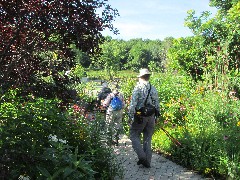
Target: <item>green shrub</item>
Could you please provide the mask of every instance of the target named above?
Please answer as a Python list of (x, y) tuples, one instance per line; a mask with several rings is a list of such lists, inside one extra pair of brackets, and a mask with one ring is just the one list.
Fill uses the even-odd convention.
[[(59, 178), (64, 176), (70, 178), (81, 177), (81, 179), (93, 179), (92, 177), (100, 179), (109, 179), (113, 177), (121, 171), (118, 164), (114, 161), (114, 157), (111, 148), (102, 144), (101, 123), (102, 119), (98, 116), (94, 119), (88, 119), (82, 114), (81, 107), (75, 104), (69, 106), (66, 111), (61, 111), (59, 107), (59, 103), (58, 99), (48, 100), (41, 98), (36, 98), (31, 95), (24, 97), (17, 97), (18, 90), (11, 90), (0, 97), (0, 113), (1, 117), (0, 122), (0, 153), (2, 156), (0, 159), (0, 176), (4, 178), (15, 179), (28, 176), (32, 179), (46, 179), (46, 177), (53, 177)], [(51, 141), (53, 138), (56, 142)]]
[[(160, 95), (164, 101), (161, 103), (161, 123), (157, 126), (163, 126), (174, 137), (181, 142), (182, 147), (175, 146), (173, 142), (168, 138), (164, 132), (157, 128), (153, 138), (153, 146), (156, 150), (161, 151), (167, 154), (171, 154), (172, 159), (187, 167), (197, 170), (209, 176), (219, 177), (217, 176), (227, 177), (231, 179), (238, 179), (240, 176), (240, 161), (239, 163), (240, 145), (239, 143), (240, 137), (239, 133), (240, 129), (240, 125), (239, 100), (234, 96), (229, 97), (228, 93), (224, 91), (213, 91), (200, 86), (190, 89), (191, 87), (184, 83), (180, 86), (177, 86), (180, 84), (172, 84), (167, 77), (167, 82), (162, 82), (159, 87)], [(163, 85), (169, 83), (168, 87)], [(166, 87), (164, 90), (160, 89)]]

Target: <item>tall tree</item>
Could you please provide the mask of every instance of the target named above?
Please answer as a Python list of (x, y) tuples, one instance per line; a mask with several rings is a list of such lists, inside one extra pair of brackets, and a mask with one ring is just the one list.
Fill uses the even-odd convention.
[(225, 13), (240, 1), (238, 0), (210, 0), (210, 5), (216, 7)]
[(192, 10), (188, 12), (188, 16), (185, 20), (185, 25), (193, 31), (194, 35), (195, 36), (183, 39), (175, 40), (173, 48), (170, 52), (169, 55), (173, 61), (172, 65), (175, 64), (175, 69), (177, 64), (179, 65), (188, 72), (195, 78), (202, 79), (199, 75), (203, 75), (204, 74), (213, 79), (216, 87), (220, 78), (224, 83), (221, 84), (226, 84), (226, 74), (234, 72), (235, 74), (239, 72), (240, 66), (239, 39), (240, 41), (240, 18), (239, 14), (240, 8), (240, 2), (234, 0), (222, 1), (218, 1), (212, 0), (211, 3), (216, 6), (219, 10), (216, 15), (212, 18), (210, 18), (210, 12), (202, 12), (199, 18), (195, 16), (195, 11)]
[[(34, 1), (30, 0), (2, 0), (0, 4), (0, 77), (0, 88), (6, 89), (12, 86), (19, 86), (24, 83), (29, 83), (37, 73), (42, 72), (48, 74), (62, 70), (74, 66), (73, 59), (74, 54), (70, 48), (70, 44), (75, 44), (77, 48), (86, 53), (91, 54), (97, 53), (99, 50), (98, 45), (104, 40), (101, 33), (106, 27), (115, 33), (118, 31), (113, 27), (112, 22), (118, 14), (117, 10), (108, 5), (106, 0), (38, 0)], [(103, 14), (97, 14), (99, 12)]]
[(107, 40), (100, 46), (102, 50), (101, 56), (94, 61), (94, 66), (97, 66), (98, 68), (105, 69), (107, 72), (111, 80), (113, 77), (113, 73), (116, 73), (116, 71), (121, 70), (122, 66), (122, 60), (125, 56), (126, 53), (125, 48), (125, 43), (124, 43), (119, 40), (114, 40), (110, 37), (107, 37)]
[(137, 71), (141, 68), (146, 67), (148, 67), (148, 63), (150, 62), (151, 56), (150, 52), (147, 47), (147, 43), (141, 39), (134, 39), (129, 41), (130, 44), (134, 44), (131, 47), (130, 52), (129, 50), (129, 55), (127, 64), (124, 66), (128, 69), (131, 69), (135, 71)]

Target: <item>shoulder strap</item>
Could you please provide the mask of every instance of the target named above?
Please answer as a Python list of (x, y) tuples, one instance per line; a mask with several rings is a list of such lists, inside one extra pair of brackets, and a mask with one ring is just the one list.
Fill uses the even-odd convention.
[(151, 83), (150, 85), (150, 89), (148, 90), (148, 94), (145, 100), (144, 105), (146, 106), (147, 99), (148, 99), (151, 89)]
[(113, 93), (114, 96), (113, 97), (120, 95), (119, 94), (119, 92), (115, 93), (117, 94)]
[(118, 96), (119, 92), (118, 91), (115, 95), (113, 92), (113, 97), (111, 97), (111, 100), (113, 100), (113, 98)]

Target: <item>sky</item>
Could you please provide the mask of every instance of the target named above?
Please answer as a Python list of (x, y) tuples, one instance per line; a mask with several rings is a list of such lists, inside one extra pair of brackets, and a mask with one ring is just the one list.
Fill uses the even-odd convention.
[(216, 14), (217, 10), (215, 7), (209, 7), (209, 0), (108, 0), (108, 3), (114, 8), (118, 10), (120, 16), (116, 17), (115, 21), (113, 22), (113, 26), (118, 29), (120, 34), (115, 35), (108, 30), (103, 31), (102, 35), (106, 36), (108, 35), (115, 39), (120, 39), (127, 40), (135, 38), (149, 39), (154, 40), (162, 40), (167, 37), (175, 37), (173, 38), (185, 37), (193, 35), (190, 29), (184, 26), (184, 20), (187, 16), (187, 11), (192, 9), (196, 11), (197, 18), (204, 11), (210, 11), (213, 17)]

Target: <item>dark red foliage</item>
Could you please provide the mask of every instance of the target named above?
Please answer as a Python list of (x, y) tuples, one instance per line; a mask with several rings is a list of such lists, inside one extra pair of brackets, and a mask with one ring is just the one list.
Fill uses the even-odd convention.
[[(113, 28), (111, 23), (118, 14), (117, 10), (112, 8), (108, 5), (106, 0), (1, 0), (0, 7), (0, 87), (4, 88), (6, 86), (13, 86), (17, 87), (23, 83), (29, 83), (37, 73), (41, 72), (47, 75), (51, 74), (52, 70), (56, 71), (65, 69), (74, 66), (73, 59), (74, 54), (69, 48), (69, 44), (75, 44), (77, 48), (89, 54), (93, 54), (98, 52), (98, 46), (103, 40), (101, 33), (105, 28), (108, 28), (117, 34), (117, 30)], [(49, 52), (50, 51), (57, 52), (57, 60), (43, 58), (38, 54), (45, 52)], [(96, 9), (102, 9), (102, 14), (98, 16)]]

